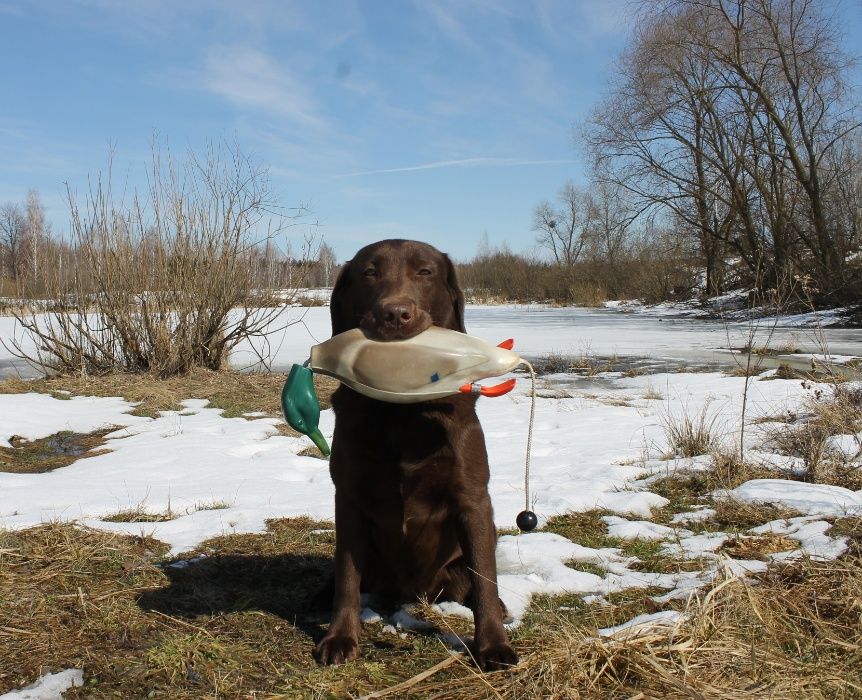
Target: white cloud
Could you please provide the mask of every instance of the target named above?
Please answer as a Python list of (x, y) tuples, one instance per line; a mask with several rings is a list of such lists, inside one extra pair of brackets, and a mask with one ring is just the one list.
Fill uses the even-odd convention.
[(270, 111), (299, 125), (318, 129), (326, 128), (326, 120), (319, 114), (317, 105), (311, 93), (291, 72), (289, 68), (257, 49), (240, 46), (215, 46), (207, 52), (200, 78), (200, 87), (229, 101), (240, 108)]
[(440, 31), (452, 41), (468, 48), (474, 49), (478, 48), (476, 44), (472, 39), (464, 26), (457, 16), (457, 12), (454, 8), (447, 10), (440, 2), (421, 2), (416, 5), (416, 7), (425, 11)]
[(344, 178), (376, 174), (397, 173), (453, 167), (499, 167), (528, 166), (573, 163), (577, 161), (569, 159), (535, 160), (512, 158), (485, 157), (472, 158), (452, 160), (436, 161), (410, 166), (372, 170), (349, 173), (338, 176)]

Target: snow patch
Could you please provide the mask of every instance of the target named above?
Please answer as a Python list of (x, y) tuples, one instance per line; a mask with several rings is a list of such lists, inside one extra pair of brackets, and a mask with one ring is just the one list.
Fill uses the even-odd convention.
[(616, 516), (605, 516), (601, 519), (606, 523), (609, 536), (629, 540), (637, 539), (646, 540), (665, 540), (674, 538), (678, 532), (673, 528), (647, 521), (634, 521)]
[(58, 399), (45, 394), (27, 393), (6, 395), (0, 403), (0, 447), (11, 447), (9, 440), (12, 436), (18, 436), (30, 441), (41, 439), (62, 431), (88, 433), (110, 425), (130, 426), (146, 422), (147, 418), (128, 415), (135, 405), (121, 398), (87, 397), (73, 397), (69, 399)]
[(716, 514), (716, 510), (705, 506), (703, 506), (688, 512), (678, 513), (671, 518), (671, 522), (674, 524), (678, 524), (699, 523), (710, 519)]
[(539, 532), (527, 535), (507, 536), (500, 537), (497, 548), (498, 592), (513, 618), (518, 620), (524, 616), (533, 594), (598, 593), (604, 589), (603, 578), (591, 573), (578, 571), (566, 566), (564, 562), (574, 559), (578, 554), (583, 555), (584, 548), (559, 535), (552, 533)]
[(640, 615), (622, 624), (606, 628), (597, 629), (597, 636), (621, 640), (628, 640), (676, 627), (684, 618), (683, 613), (673, 610), (667, 610), (654, 613)]
[(751, 529), (751, 533), (760, 534), (772, 533), (785, 536), (798, 541), (800, 545), (800, 549), (787, 552), (774, 553), (769, 557), (772, 561), (785, 561), (797, 559), (804, 555), (817, 559), (835, 559), (844, 553), (848, 546), (846, 537), (833, 538), (825, 534), (831, 528), (831, 524), (818, 518), (818, 516), (803, 516), (787, 519), (781, 519), (772, 521)]
[(62, 700), (64, 693), (71, 688), (82, 686), (84, 673), (79, 669), (70, 669), (55, 673), (47, 673), (31, 684), (18, 690), (13, 690), (0, 696), (0, 700)]
[(720, 490), (714, 494), (716, 498), (729, 497), (745, 502), (779, 505), (794, 509), (802, 513), (836, 517), (862, 514), (862, 491), (853, 491), (837, 486), (776, 479), (755, 479), (744, 483), (733, 490)]
[(729, 537), (726, 533), (707, 532), (701, 534), (682, 537), (676, 542), (663, 544), (660, 552), (669, 556), (690, 559), (698, 559), (713, 553), (720, 548)]

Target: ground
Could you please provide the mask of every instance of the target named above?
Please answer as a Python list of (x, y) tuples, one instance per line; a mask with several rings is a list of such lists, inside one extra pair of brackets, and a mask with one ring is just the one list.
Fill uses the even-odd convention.
[[(64, 697), (317, 697), (583, 697), (862, 697), (862, 483), (860, 479), (860, 391), (855, 384), (758, 370), (754, 377), (716, 371), (693, 373), (642, 371), (601, 358), (548, 353), (539, 384), (531, 486), (541, 531), (519, 536), (511, 529), (523, 502), (523, 447), (530, 394), (523, 380), (514, 397), (480, 402), (493, 471), (491, 489), (501, 538), (497, 553), (501, 594), (515, 618), (510, 634), (523, 662), (515, 669), (482, 677), (466, 655), (452, 653), (472, 631), (462, 608), (420, 601), (404, 610), (365, 609), (361, 660), (345, 667), (319, 669), (309, 653), (326, 628), (327, 616), (309, 602), (332, 566), (331, 492), (325, 462), (278, 419), (277, 396), (284, 374), (199, 373), (166, 382), (141, 376), (0, 381), (0, 552), (0, 694), (66, 669), (81, 669), (83, 686), (69, 689)], [(323, 430), (331, 438), (331, 415), (324, 410)]]

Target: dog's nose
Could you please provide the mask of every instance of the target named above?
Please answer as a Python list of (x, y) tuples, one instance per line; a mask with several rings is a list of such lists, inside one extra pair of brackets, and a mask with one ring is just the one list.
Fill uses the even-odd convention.
[(408, 325), (415, 315), (415, 309), (410, 304), (402, 303), (392, 303), (384, 306), (383, 311), (383, 319), (386, 324), (397, 328), (403, 325)]
[(422, 309), (414, 300), (400, 296), (392, 296), (378, 301), (374, 304), (370, 313), (364, 316), (360, 326), (372, 337), (383, 340), (405, 339), (413, 336), (426, 329), (431, 323), (431, 318), (428, 312)]

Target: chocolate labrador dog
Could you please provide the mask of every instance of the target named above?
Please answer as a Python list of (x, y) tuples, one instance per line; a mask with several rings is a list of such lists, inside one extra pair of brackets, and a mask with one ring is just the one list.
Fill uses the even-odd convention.
[[(496, 670), (518, 663), (503, 625), (504, 609), (497, 593), (495, 550), (496, 534), (488, 490), (489, 470), (483, 433), (475, 411), (476, 396), (461, 395), (414, 404), (390, 404), (367, 398), (342, 385), (331, 398), (336, 419), (330, 469), (335, 488), (336, 549), (333, 612), (329, 630), (313, 651), (315, 659), (323, 665), (347, 662), (359, 656), (360, 590), (385, 596), (389, 601), (449, 600), (470, 604), (475, 618), (474, 659), (483, 670)], [(359, 327), (371, 338), (385, 341), (412, 337), (433, 325), (464, 332), (464, 300), (450, 259), (428, 244), (406, 240), (386, 240), (362, 248), (342, 270), (331, 296), (332, 335)]]

